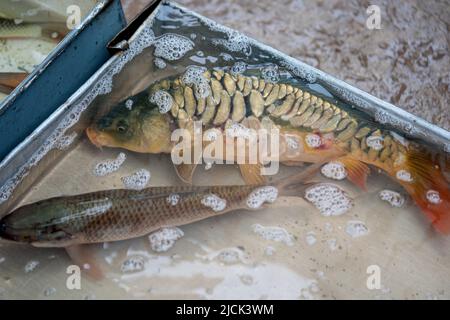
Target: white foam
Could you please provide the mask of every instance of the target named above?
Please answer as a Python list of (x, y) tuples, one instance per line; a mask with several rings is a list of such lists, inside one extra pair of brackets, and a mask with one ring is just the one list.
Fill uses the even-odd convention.
[(122, 273), (128, 273), (139, 272), (143, 270), (145, 265), (145, 261), (144, 257), (137, 255), (136, 256), (132, 256), (128, 258), (122, 263), (121, 268)]
[(380, 136), (368, 136), (366, 140), (366, 144), (372, 149), (377, 150), (377, 151), (382, 149), (384, 144), (384, 138)]
[(171, 193), (166, 199), (167, 203), (168, 203), (173, 206), (177, 205), (180, 199), (181, 199), (180, 195), (175, 193)]
[(170, 61), (177, 60), (181, 59), (186, 53), (194, 48), (194, 42), (188, 38), (180, 35), (168, 33), (160, 37), (155, 41), (155, 50), (154, 55), (157, 57), (163, 58)]
[(0, 264), (4, 262), (5, 260), (6, 262), (6, 258), (4, 257), (0, 257)]
[(134, 103), (132, 99), (127, 99), (125, 103), (125, 107), (129, 110), (131, 110), (133, 106), (133, 102)]
[(48, 297), (49, 296), (53, 295), (57, 292), (56, 288), (52, 287), (47, 287), (44, 291), (44, 296)]
[(146, 187), (151, 177), (151, 173), (148, 170), (144, 169), (140, 169), (128, 176), (126, 176), (121, 178), (122, 182), (127, 189), (140, 190), (141, 190)]
[(308, 232), (306, 236), (306, 240), (307, 244), (311, 246), (312, 245), (314, 245), (317, 241), (316, 235), (314, 231), (309, 231), (311, 232)]
[(166, 68), (167, 64), (166, 63), (162, 58), (156, 57), (155, 56), (154, 62), (155, 66), (160, 69), (162, 69)]
[(177, 240), (184, 236), (184, 232), (180, 229), (176, 227), (171, 228), (163, 228), (155, 232), (151, 233), (148, 237), (151, 245), (152, 250), (156, 252), (164, 252), (169, 250), (174, 245)]
[(319, 209), (320, 213), (325, 216), (336, 216), (341, 215), (345, 213), (350, 210), (353, 206), (353, 200), (349, 197), (347, 193), (338, 187), (332, 184), (318, 184), (308, 188), (305, 193), (305, 198), (316, 206), (317, 209)]
[(167, 92), (163, 90), (159, 90), (155, 92), (149, 97), (149, 101), (157, 105), (159, 109), (159, 112), (164, 114), (170, 111), (173, 103), (173, 99), (171, 95)]
[(206, 170), (210, 170), (212, 168), (213, 164), (212, 162), (206, 162), (205, 165), (204, 169)]
[(265, 255), (270, 256), (272, 256), (276, 251), (276, 249), (272, 246), (267, 246), (264, 250)]
[(250, 56), (252, 51), (252, 49), (247, 36), (244, 35), (236, 31), (232, 30), (230, 30), (227, 34), (228, 38), (227, 40), (223, 39), (214, 39), (213, 38), (212, 43), (216, 45), (221, 45), (223, 46), (230, 51), (235, 52), (241, 52), (248, 56)]
[(227, 204), (226, 200), (221, 198), (216, 195), (212, 194), (207, 194), (202, 198), (201, 203), (205, 206), (211, 208), (213, 211), (217, 212), (221, 211), (225, 209)]
[(118, 256), (118, 253), (115, 251), (113, 251), (113, 252), (104, 258), (107, 263), (111, 265), (112, 264), (114, 259)]
[(194, 86), (194, 93), (197, 99), (206, 98), (211, 94), (211, 90), (209, 85), (209, 81), (204, 75), (207, 70), (205, 67), (197, 66), (189, 66), (181, 78), (182, 82), (189, 86)]
[(244, 126), (243, 124), (234, 122), (226, 128), (225, 132), (228, 137), (235, 138), (241, 137), (245, 139), (249, 139), (252, 135), (252, 130)]
[(346, 178), (348, 174), (345, 168), (344, 164), (338, 161), (333, 161), (324, 165), (321, 169), (321, 173), (326, 177), (337, 180), (342, 180)]
[(305, 138), (305, 143), (311, 148), (319, 148), (322, 144), (322, 137), (316, 134), (307, 134)]
[(426, 197), (428, 201), (432, 204), (438, 204), (442, 202), (442, 200), (438, 191), (432, 190), (428, 190), (426, 193)]
[(105, 176), (109, 174), (118, 170), (122, 165), (126, 159), (126, 157), (125, 153), (120, 152), (116, 159), (109, 159), (101, 162), (96, 165), (92, 173), (96, 176)]
[(230, 69), (230, 73), (233, 75), (243, 74), (246, 70), (247, 69), (247, 65), (245, 62), (241, 61), (237, 61)]
[(385, 190), (380, 191), (379, 194), (380, 199), (389, 203), (394, 207), (398, 207), (399, 208), (403, 206), (405, 202), (405, 198), (400, 193), (390, 190), (385, 189)]
[(294, 150), (298, 150), (300, 145), (296, 137), (292, 136), (286, 136), (286, 143), (289, 149)]
[(411, 173), (407, 171), (402, 169), (402, 170), (397, 171), (396, 176), (397, 179), (400, 180), (407, 182), (412, 182), (413, 180)]
[(219, 129), (215, 128), (210, 128), (212, 129), (208, 129), (204, 134), (206, 142), (207, 141), (216, 141), (222, 134), (222, 133)]
[(328, 239), (327, 242), (328, 246), (331, 251), (335, 251), (338, 247), (337, 242), (337, 240), (333, 238), (332, 239)]
[(70, 133), (72, 134), (66, 135), (62, 135), (55, 144), (55, 148), (59, 149), (60, 150), (66, 150), (74, 141), (78, 134), (75, 132)]
[(277, 65), (269, 65), (265, 67), (264, 67), (261, 72), (264, 80), (269, 83), (276, 83), (279, 81), (280, 77), (280, 75), (279, 70)]
[(28, 262), (27, 263), (24, 268), (24, 271), (27, 273), (29, 273), (35, 270), (39, 264), (39, 261), (35, 260), (32, 260)]
[(360, 237), (368, 234), (369, 233), (369, 229), (367, 227), (364, 222), (357, 220), (351, 220), (347, 222), (345, 232), (353, 238)]
[(266, 227), (259, 224), (256, 224), (252, 226), (253, 231), (264, 239), (270, 241), (281, 242), (289, 246), (292, 246), (294, 241), (294, 237), (286, 230), (285, 229), (280, 227), (268, 226)]
[(222, 249), (217, 252), (212, 252), (208, 257), (209, 260), (217, 259), (222, 262), (226, 264), (231, 264), (240, 263), (238, 262), (246, 263), (247, 261), (246, 260), (245, 253), (241, 250), (237, 248), (226, 248)]
[(265, 202), (271, 203), (275, 202), (278, 196), (278, 190), (276, 187), (270, 186), (263, 186), (265, 187), (261, 187), (254, 190), (248, 195), (246, 203), (249, 208), (253, 209), (257, 209), (261, 207)]

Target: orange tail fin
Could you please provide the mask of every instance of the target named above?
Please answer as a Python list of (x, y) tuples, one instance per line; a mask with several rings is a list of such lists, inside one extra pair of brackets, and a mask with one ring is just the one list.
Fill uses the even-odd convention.
[(446, 235), (450, 234), (450, 190), (449, 185), (444, 176), (439, 166), (432, 161), (427, 155), (414, 150), (415, 151), (408, 151), (408, 155), (404, 164), (396, 169), (392, 174), (397, 181), (404, 187), (416, 203), (432, 223), (435, 229)]

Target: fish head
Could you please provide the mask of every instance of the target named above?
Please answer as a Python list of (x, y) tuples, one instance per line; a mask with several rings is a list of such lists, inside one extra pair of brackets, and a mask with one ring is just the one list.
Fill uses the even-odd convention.
[(171, 130), (170, 117), (166, 114), (160, 113), (158, 107), (150, 102), (147, 97), (136, 98), (132, 106), (127, 106), (128, 99), (120, 103), (111, 109), (111, 111), (103, 116), (86, 129), (87, 136), (92, 143), (98, 147), (112, 147), (123, 148), (131, 151), (145, 153), (161, 153), (170, 152), (171, 148)]
[(52, 201), (48, 202), (42, 201), (20, 207), (0, 220), (0, 238), (17, 242), (25, 242), (29, 243), (42, 242), (48, 242), (70, 240), (72, 237), (68, 230), (64, 230), (62, 221), (67, 217), (69, 213), (67, 207), (61, 204), (55, 203)]

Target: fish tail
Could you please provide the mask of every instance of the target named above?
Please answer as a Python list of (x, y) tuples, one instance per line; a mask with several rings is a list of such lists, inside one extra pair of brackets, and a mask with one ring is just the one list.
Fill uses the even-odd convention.
[(408, 150), (406, 158), (403, 164), (394, 168), (390, 173), (405, 189), (410, 195), (414, 201), (420, 208), (424, 214), (431, 222), (434, 228), (441, 233), (446, 235), (450, 234), (450, 192), (449, 185), (439, 165), (433, 160), (431, 156), (416, 150)]

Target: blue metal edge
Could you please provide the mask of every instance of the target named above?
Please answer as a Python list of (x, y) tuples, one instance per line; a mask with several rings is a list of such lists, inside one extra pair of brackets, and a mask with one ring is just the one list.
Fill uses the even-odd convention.
[(22, 141), (30, 134), (61, 105), (111, 57), (111, 53), (107, 49), (107, 45), (126, 25), (126, 20), (119, 0), (101, 0), (84, 20), (79, 27), (71, 31), (50, 54), (0, 105), (0, 161)]

